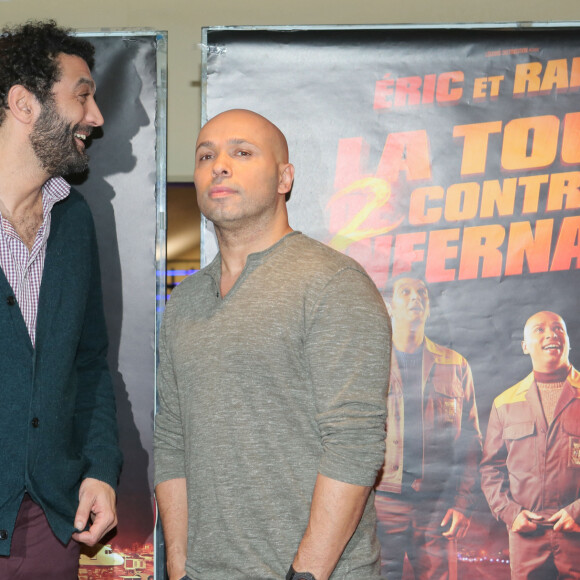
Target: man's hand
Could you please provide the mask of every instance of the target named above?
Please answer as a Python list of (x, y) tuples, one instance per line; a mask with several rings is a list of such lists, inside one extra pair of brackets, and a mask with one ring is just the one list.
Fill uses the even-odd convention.
[(448, 530), (442, 533), (442, 536), (446, 537), (448, 540), (464, 538), (468, 530), (470, 523), (470, 519), (466, 517), (463, 513), (450, 507), (447, 511), (440, 525), (444, 527), (450, 524), (450, 526)]
[(539, 522), (543, 521), (543, 517), (531, 511), (523, 509), (518, 515), (515, 519), (512, 525), (511, 531), (515, 532), (520, 533), (530, 532), (536, 530)]
[(106, 533), (116, 526), (117, 522), (116, 507), (116, 494), (112, 487), (105, 482), (92, 478), (86, 478), (81, 484), (79, 492), (79, 505), (75, 516), (74, 525), (77, 530), (83, 530), (91, 517), (91, 524), (89, 530), (77, 532), (71, 536), (74, 540), (91, 546), (95, 545)]
[(561, 509), (550, 517), (547, 521), (549, 523), (554, 523), (553, 527), (554, 531), (575, 532), (580, 532), (580, 526), (568, 513), (565, 509)]

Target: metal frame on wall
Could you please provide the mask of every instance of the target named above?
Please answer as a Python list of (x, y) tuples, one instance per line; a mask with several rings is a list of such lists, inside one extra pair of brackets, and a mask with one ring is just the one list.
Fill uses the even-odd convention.
[(165, 303), (166, 229), (167, 32), (151, 30), (105, 30), (77, 32), (96, 46), (95, 65), (92, 72), (97, 85), (96, 98), (105, 119), (102, 129), (96, 130), (88, 152), (91, 158), (89, 174), (73, 184), (87, 199), (94, 216), (100, 253), (104, 303), (110, 342), (108, 359), (113, 377), (118, 412), (120, 441), (125, 460), (118, 491), (119, 524), (115, 533), (107, 537), (94, 549), (82, 550), (79, 578), (122, 578), (129, 574), (145, 580), (163, 576), (154, 570), (163, 570), (164, 560), (155, 562), (156, 546), (162, 543), (157, 532), (153, 488), (152, 432), (156, 400), (157, 335)]

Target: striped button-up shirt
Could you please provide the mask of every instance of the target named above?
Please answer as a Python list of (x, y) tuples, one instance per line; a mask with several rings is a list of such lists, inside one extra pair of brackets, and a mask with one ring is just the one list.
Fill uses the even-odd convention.
[(35, 343), (37, 313), (39, 295), (45, 259), (47, 242), (50, 233), (51, 209), (55, 203), (67, 197), (70, 192), (70, 186), (62, 177), (56, 177), (48, 180), (42, 188), (43, 220), (30, 251), (20, 237), (9, 220), (0, 215), (0, 265), (13, 291), (27, 327), (33, 346)]

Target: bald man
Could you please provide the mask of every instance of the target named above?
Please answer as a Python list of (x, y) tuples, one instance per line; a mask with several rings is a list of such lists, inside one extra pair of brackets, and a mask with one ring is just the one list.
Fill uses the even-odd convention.
[(570, 345), (564, 320), (554, 312), (542, 311), (531, 316), (525, 324), (521, 350), (531, 358), (533, 372), (495, 399), (489, 421), (481, 467), (482, 488), (494, 516), (506, 524), (509, 534), (510, 562), (512, 578), (549, 580), (559, 578), (580, 579), (580, 374), (569, 362)]
[(236, 110), (220, 114), (205, 125), (198, 137), (194, 178), (200, 210), (214, 224), (220, 251), (213, 262), (175, 289), (166, 311), (160, 338), (159, 402), (155, 440), (156, 492), (164, 531), (169, 579), (216, 580), (280, 580), (379, 579), (379, 546), (375, 533), (376, 520), (371, 489), (384, 457), (385, 400), (389, 374), (390, 322), (383, 302), (371, 279), (356, 262), (290, 228), (286, 205), (295, 170), (289, 162), (286, 140), (278, 128), (255, 112)]

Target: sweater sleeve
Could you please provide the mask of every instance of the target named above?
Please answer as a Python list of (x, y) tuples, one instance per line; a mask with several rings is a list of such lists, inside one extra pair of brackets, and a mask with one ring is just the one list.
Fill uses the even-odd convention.
[(155, 486), (164, 481), (186, 477), (185, 468), (184, 437), (180, 408), (177, 383), (173, 369), (173, 365), (167, 331), (172, 303), (170, 302), (167, 307), (161, 328), (159, 340), (158, 398), (158, 410), (155, 419), (154, 446)]
[(370, 278), (356, 269), (346, 268), (334, 275), (317, 298), (309, 315), (305, 348), (317, 411), (316, 419), (322, 440), (322, 453), (319, 465), (319, 473), (333, 479), (357, 485), (372, 486), (384, 459), (385, 439), (386, 401), (390, 364), (391, 334), (390, 321), (383, 300)]
[(116, 489), (122, 461), (122, 456), (118, 444), (118, 434), (116, 418), (116, 407), (112, 381), (106, 358), (108, 344), (105, 319), (103, 310), (98, 252), (93, 233), (91, 263), (91, 277), (84, 321), (75, 360), (78, 385), (75, 413), (75, 419), (78, 426), (77, 431), (82, 440), (82, 452), (86, 467), (82, 478), (94, 478), (105, 482)]

